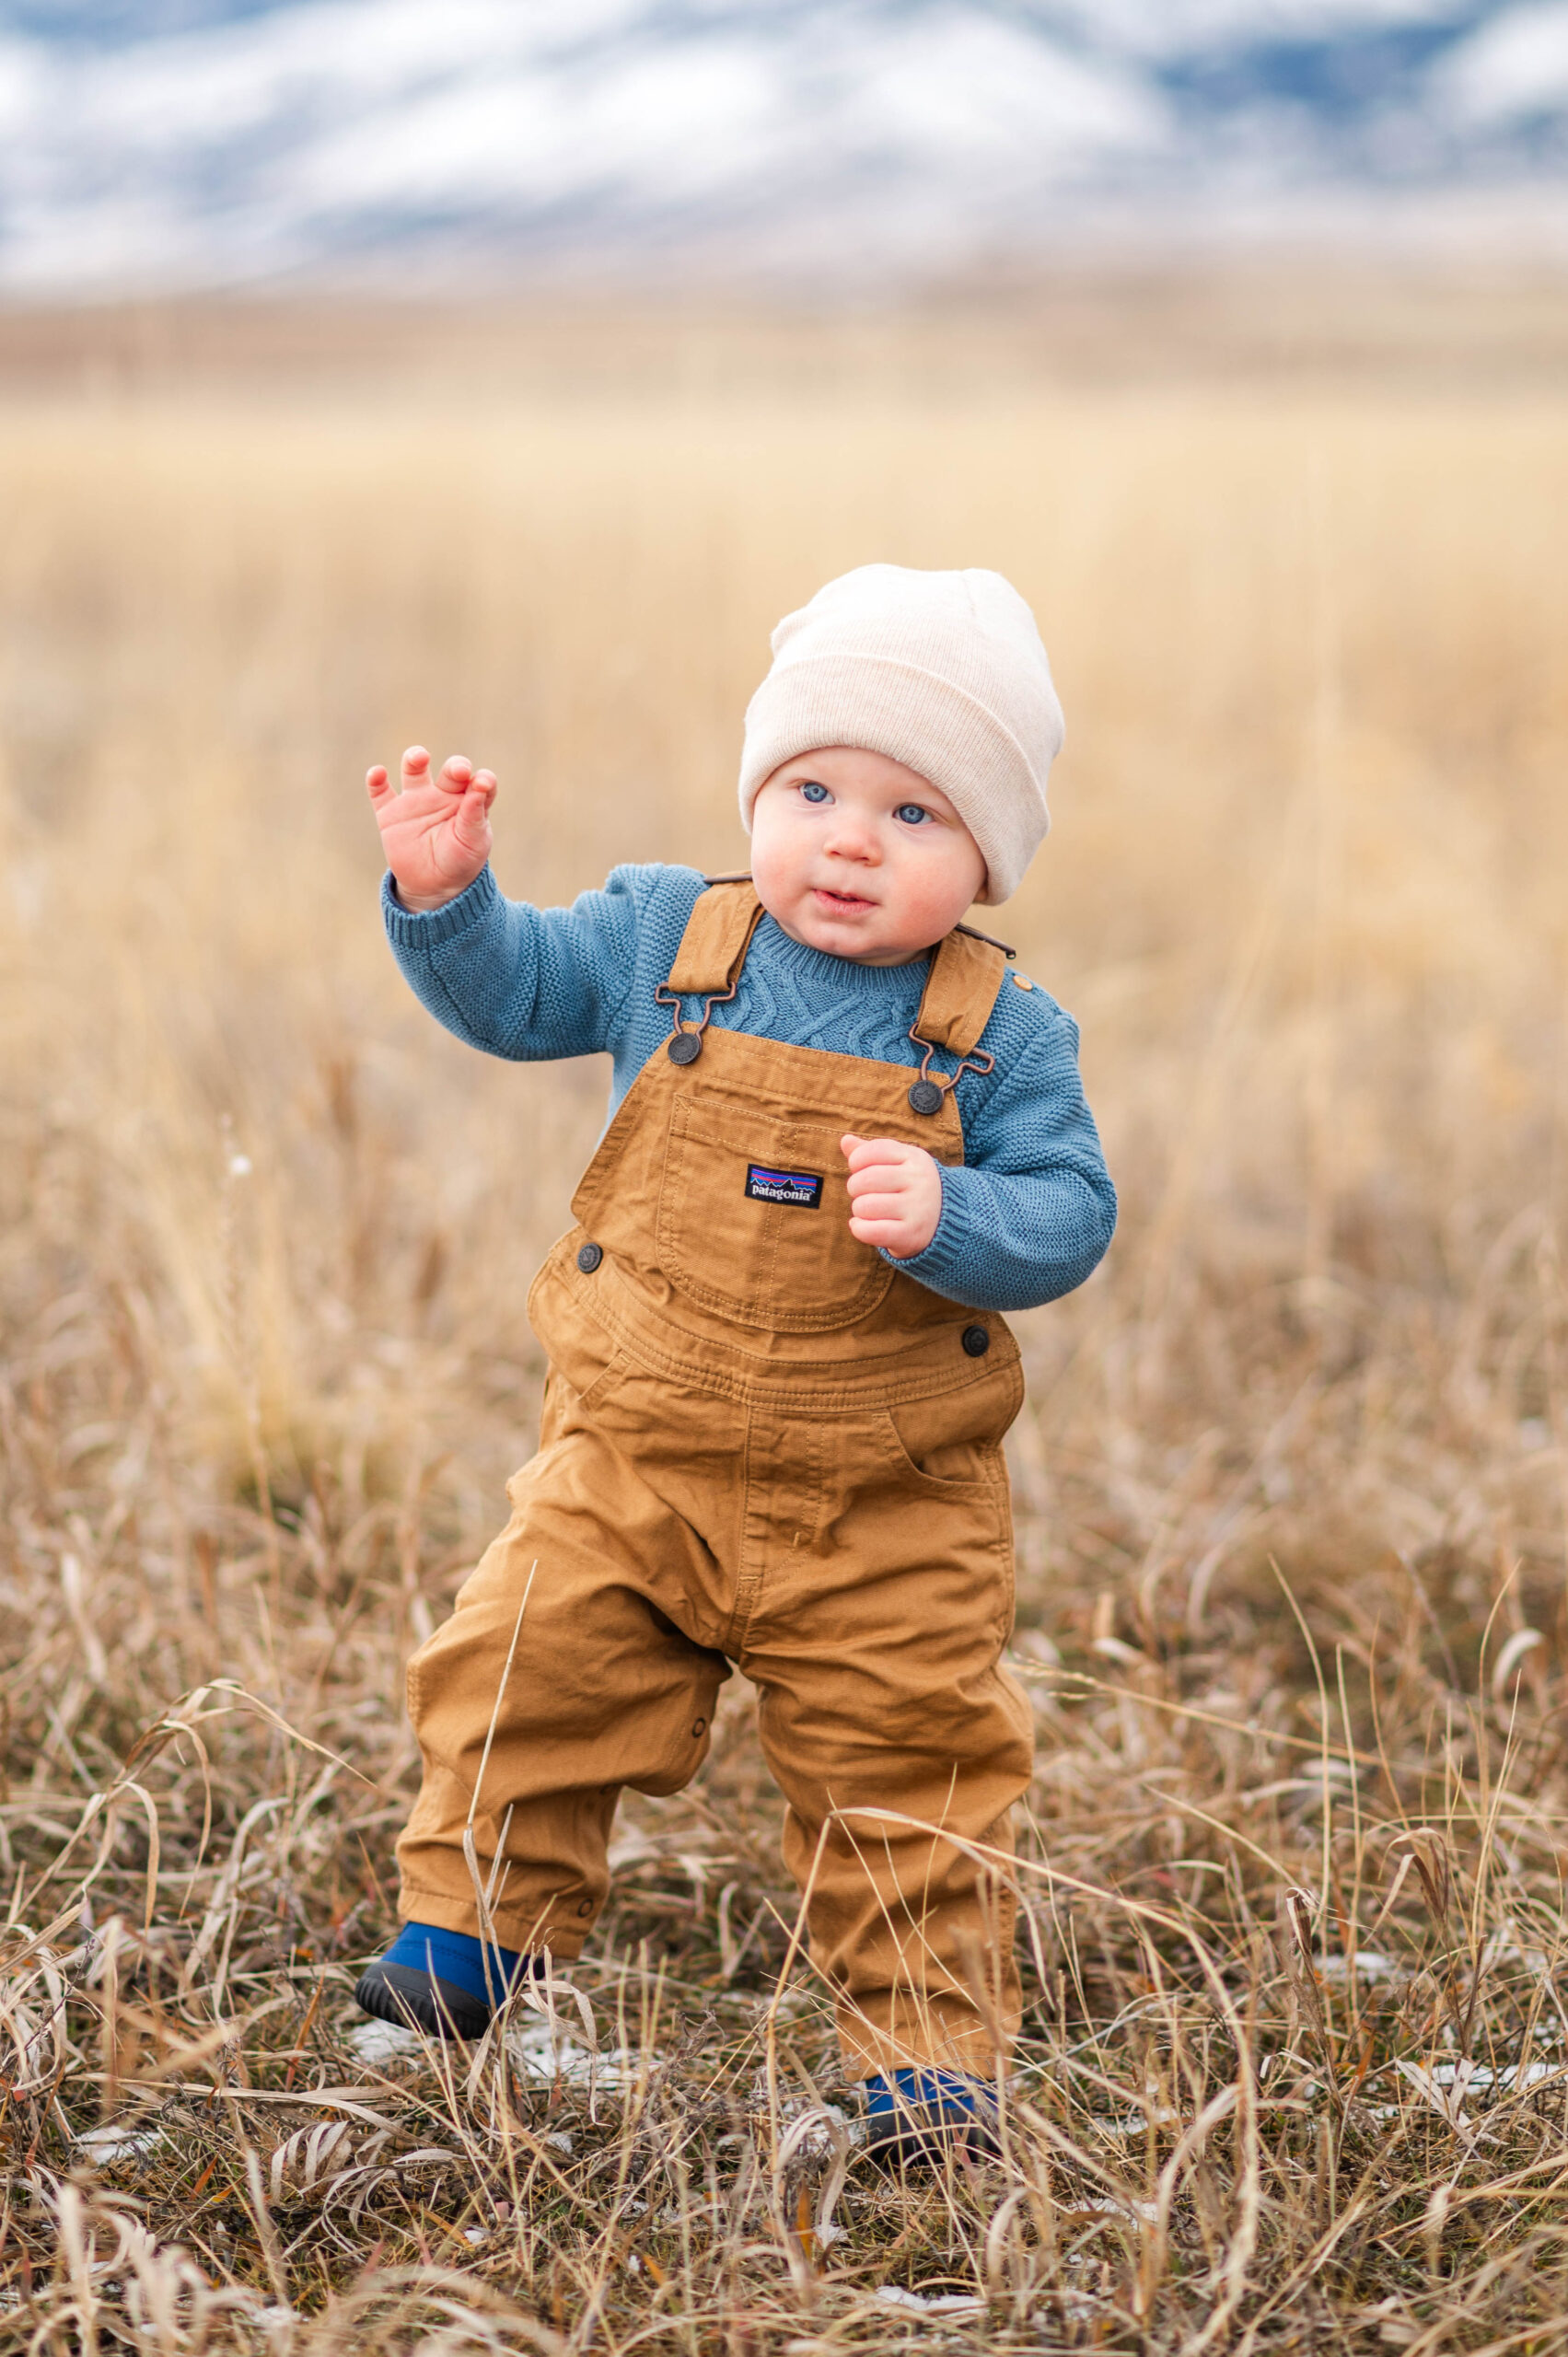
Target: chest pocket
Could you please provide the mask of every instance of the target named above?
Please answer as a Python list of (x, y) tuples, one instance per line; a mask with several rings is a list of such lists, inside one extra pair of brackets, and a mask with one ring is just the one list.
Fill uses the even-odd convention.
[(697, 1087), (681, 1091), (671, 1109), (657, 1218), (657, 1253), (661, 1271), (678, 1290), (703, 1306), (749, 1326), (797, 1333), (849, 1326), (876, 1307), (889, 1291), (895, 1272), (874, 1250), (849, 1234), (847, 1177), (839, 1140), (853, 1120), (771, 1115), (726, 1093)]

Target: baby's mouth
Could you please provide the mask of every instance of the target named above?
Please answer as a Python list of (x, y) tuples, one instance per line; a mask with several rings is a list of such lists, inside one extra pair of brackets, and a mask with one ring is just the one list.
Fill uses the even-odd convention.
[(830, 910), (848, 911), (872, 908), (877, 904), (865, 896), (837, 891), (827, 888), (813, 888), (813, 896), (819, 903)]

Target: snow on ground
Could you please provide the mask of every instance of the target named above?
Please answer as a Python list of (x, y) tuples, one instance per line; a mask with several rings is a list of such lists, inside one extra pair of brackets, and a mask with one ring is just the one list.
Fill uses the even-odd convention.
[(1527, 218), (1532, 197), (1568, 189), (1568, 0), (129, 0), (98, 8), (0, 5), (0, 284), (15, 291), (241, 282), (310, 272), (705, 265), (747, 273), (882, 276), (1050, 249), (1096, 221), (1197, 226), (1233, 216), (1283, 227), (1350, 198), (1376, 220), (1379, 203), (1516, 195), (1515, 218)]

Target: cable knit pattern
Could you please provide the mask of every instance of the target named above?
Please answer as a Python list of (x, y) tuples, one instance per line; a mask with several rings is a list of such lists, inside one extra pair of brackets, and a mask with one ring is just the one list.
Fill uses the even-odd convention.
[[(424, 1004), (459, 1038), (481, 1051), (524, 1062), (608, 1051), (613, 1062), (610, 1113), (671, 1027), (653, 991), (668, 976), (703, 878), (685, 866), (624, 865), (567, 909), (540, 910), (505, 899), (487, 868), (461, 897), (434, 913), (408, 912), (383, 883), (386, 930), (404, 975)], [(980, 1045), (996, 1059), (991, 1074), (966, 1074), (958, 1088), (967, 1161), (942, 1172), (943, 1213), (930, 1247), (898, 1265), (941, 1295), (970, 1306), (1005, 1311), (1036, 1306), (1070, 1292), (1089, 1275), (1110, 1243), (1116, 1200), (1078, 1075), (1076, 1026), (1043, 990), (1004, 987)], [(921, 1058), (907, 1036), (928, 972), (924, 960), (894, 968), (864, 966), (796, 943), (765, 915), (754, 937), (735, 999), (714, 1008), (714, 1024), (780, 1041), (915, 1068)]]

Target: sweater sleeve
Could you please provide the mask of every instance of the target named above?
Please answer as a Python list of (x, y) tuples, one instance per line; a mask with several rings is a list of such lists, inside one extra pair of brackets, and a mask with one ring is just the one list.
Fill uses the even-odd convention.
[(1005, 1312), (1037, 1306), (1071, 1292), (1091, 1274), (1109, 1247), (1116, 1222), (1116, 1198), (1077, 1070), (1077, 1029), (1071, 1017), (1051, 1004), (1049, 1021), (988, 1098), (966, 1140), (966, 1163), (941, 1170), (943, 1205), (935, 1237), (923, 1253), (893, 1263), (938, 1293), (966, 1306)]
[(513, 1060), (540, 1061), (612, 1051), (635, 971), (641, 871), (633, 867), (616, 869), (603, 889), (583, 893), (570, 908), (543, 910), (505, 898), (487, 866), (463, 894), (436, 911), (411, 912), (396, 900), (389, 875), (383, 881), (382, 901), (387, 935), (402, 972), (418, 997), (447, 1028), (475, 1049)]

